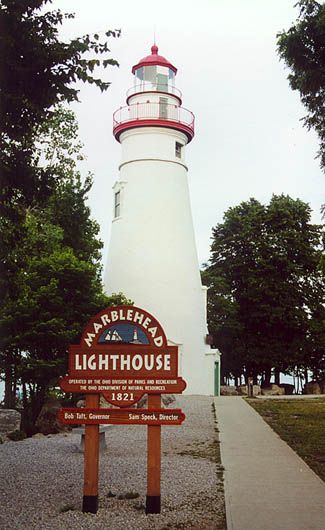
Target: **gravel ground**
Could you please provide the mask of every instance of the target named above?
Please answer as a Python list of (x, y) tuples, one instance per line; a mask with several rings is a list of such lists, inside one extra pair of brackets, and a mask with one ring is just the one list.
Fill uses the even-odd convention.
[[(182, 426), (162, 427), (162, 448), (161, 515), (145, 515), (146, 481), (146, 426), (112, 426), (106, 434), (108, 449), (100, 457), (99, 508), (96, 515), (81, 513), (83, 489), (83, 454), (79, 452), (80, 434), (55, 435), (39, 438), (31, 438), (17, 442), (8, 442), (0, 446), (0, 530), (191, 530), (226, 530), (223, 488), (223, 476), (211, 396), (179, 396), (173, 406), (180, 408), (186, 413), (186, 419)], [(133, 499), (121, 499), (117, 497), (132, 493), (138, 495)]]

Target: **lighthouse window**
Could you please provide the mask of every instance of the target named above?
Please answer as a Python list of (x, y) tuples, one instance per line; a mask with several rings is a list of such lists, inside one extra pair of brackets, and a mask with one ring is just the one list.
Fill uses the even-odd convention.
[(144, 68), (142, 67), (138, 69), (137, 69), (135, 73), (135, 75), (139, 80), (143, 80), (144, 78)]
[(159, 74), (157, 74), (157, 90), (160, 91), (164, 92), (168, 92), (168, 79), (167, 75)]
[(115, 193), (114, 206), (114, 216), (115, 218), (120, 216), (120, 191), (118, 191)]
[(183, 157), (182, 156), (182, 151), (183, 145), (181, 143), (177, 142), (176, 141), (175, 148), (175, 156), (179, 158)]
[(160, 97), (159, 100), (159, 118), (167, 119), (168, 117), (168, 99), (164, 97)]
[(157, 68), (154, 64), (154, 66), (148, 66), (144, 67), (144, 79), (145, 81), (154, 83), (156, 82), (156, 78)]

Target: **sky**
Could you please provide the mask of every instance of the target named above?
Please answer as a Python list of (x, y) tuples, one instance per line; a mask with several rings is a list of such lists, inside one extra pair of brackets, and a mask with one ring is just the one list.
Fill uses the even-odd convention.
[(324, 202), (325, 188), (323, 175), (315, 158), (318, 147), (317, 134), (304, 128), (300, 119), (306, 114), (297, 93), (291, 90), (287, 79), (288, 71), (276, 53), (276, 33), (292, 26), (299, 12), (294, 6), (296, 0), (182, 0), (159, 3), (145, 0), (112, 2), (105, 0), (82, 1), (78, 0), (54, 0), (51, 7), (58, 7), (64, 12), (75, 12), (75, 19), (64, 22), (60, 38), (69, 39), (87, 33), (99, 33), (102, 37), (106, 30), (119, 28), (123, 31), (120, 39), (109, 39), (110, 54), (121, 65), (98, 72), (102, 78), (111, 82), (110, 88), (104, 93), (92, 86), (80, 85), (80, 102), (72, 105), (80, 125), (80, 134), (87, 160), (81, 168), (84, 173), (89, 170), (94, 173), (94, 184), (89, 199), (92, 215), (101, 224), (100, 236), (104, 243), (103, 263), (106, 263), (112, 216), (113, 184), (117, 179), (121, 148), (112, 135), (112, 113), (125, 104), (125, 93), (133, 84), (132, 66), (149, 53), (155, 34), (159, 52), (178, 68), (176, 85), (183, 93), (183, 105), (196, 115), (196, 136), (188, 146), (186, 154), (193, 219), (200, 265), (209, 259), (212, 227), (221, 221), (227, 209), (253, 197), (265, 204), (276, 194), (284, 193), (309, 203), (313, 211), (312, 222), (321, 222), (320, 205)]

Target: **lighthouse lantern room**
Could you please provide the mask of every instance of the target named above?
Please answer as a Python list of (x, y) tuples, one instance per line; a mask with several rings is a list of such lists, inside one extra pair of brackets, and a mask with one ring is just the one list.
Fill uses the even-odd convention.
[(182, 107), (182, 94), (175, 86), (175, 77), (177, 70), (167, 59), (158, 54), (158, 47), (153, 45), (150, 54), (139, 61), (132, 69), (134, 76), (134, 86), (127, 91), (126, 106), (119, 108), (113, 115), (113, 135), (121, 143), (122, 152), (118, 179), (113, 188), (114, 193), (113, 216), (107, 266), (105, 274), (105, 288), (109, 294), (122, 292), (137, 305), (156, 315), (165, 330), (170, 343), (179, 347), (179, 363), (181, 376), (187, 381), (187, 394), (215, 394), (219, 392), (220, 355), (218, 351), (207, 346), (206, 289), (201, 283), (192, 219), (188, 186), (185, 150), (187, 145), (194, 137), (194, 116), (192, 112)]

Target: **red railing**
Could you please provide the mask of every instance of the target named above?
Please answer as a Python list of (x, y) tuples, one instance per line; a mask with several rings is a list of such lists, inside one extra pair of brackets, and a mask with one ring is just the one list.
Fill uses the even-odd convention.
[(162, 102), (153, 102), (149, 103), (138, 103), (128, 106), (122, 107), (116, 111), (113, 116), (113, 127), (114, 129), (120, 125), (131, 121), (154, 120), (167, 121), (182, 124), (194, 131), (194, 115), (191, 111), (179, 106)]

